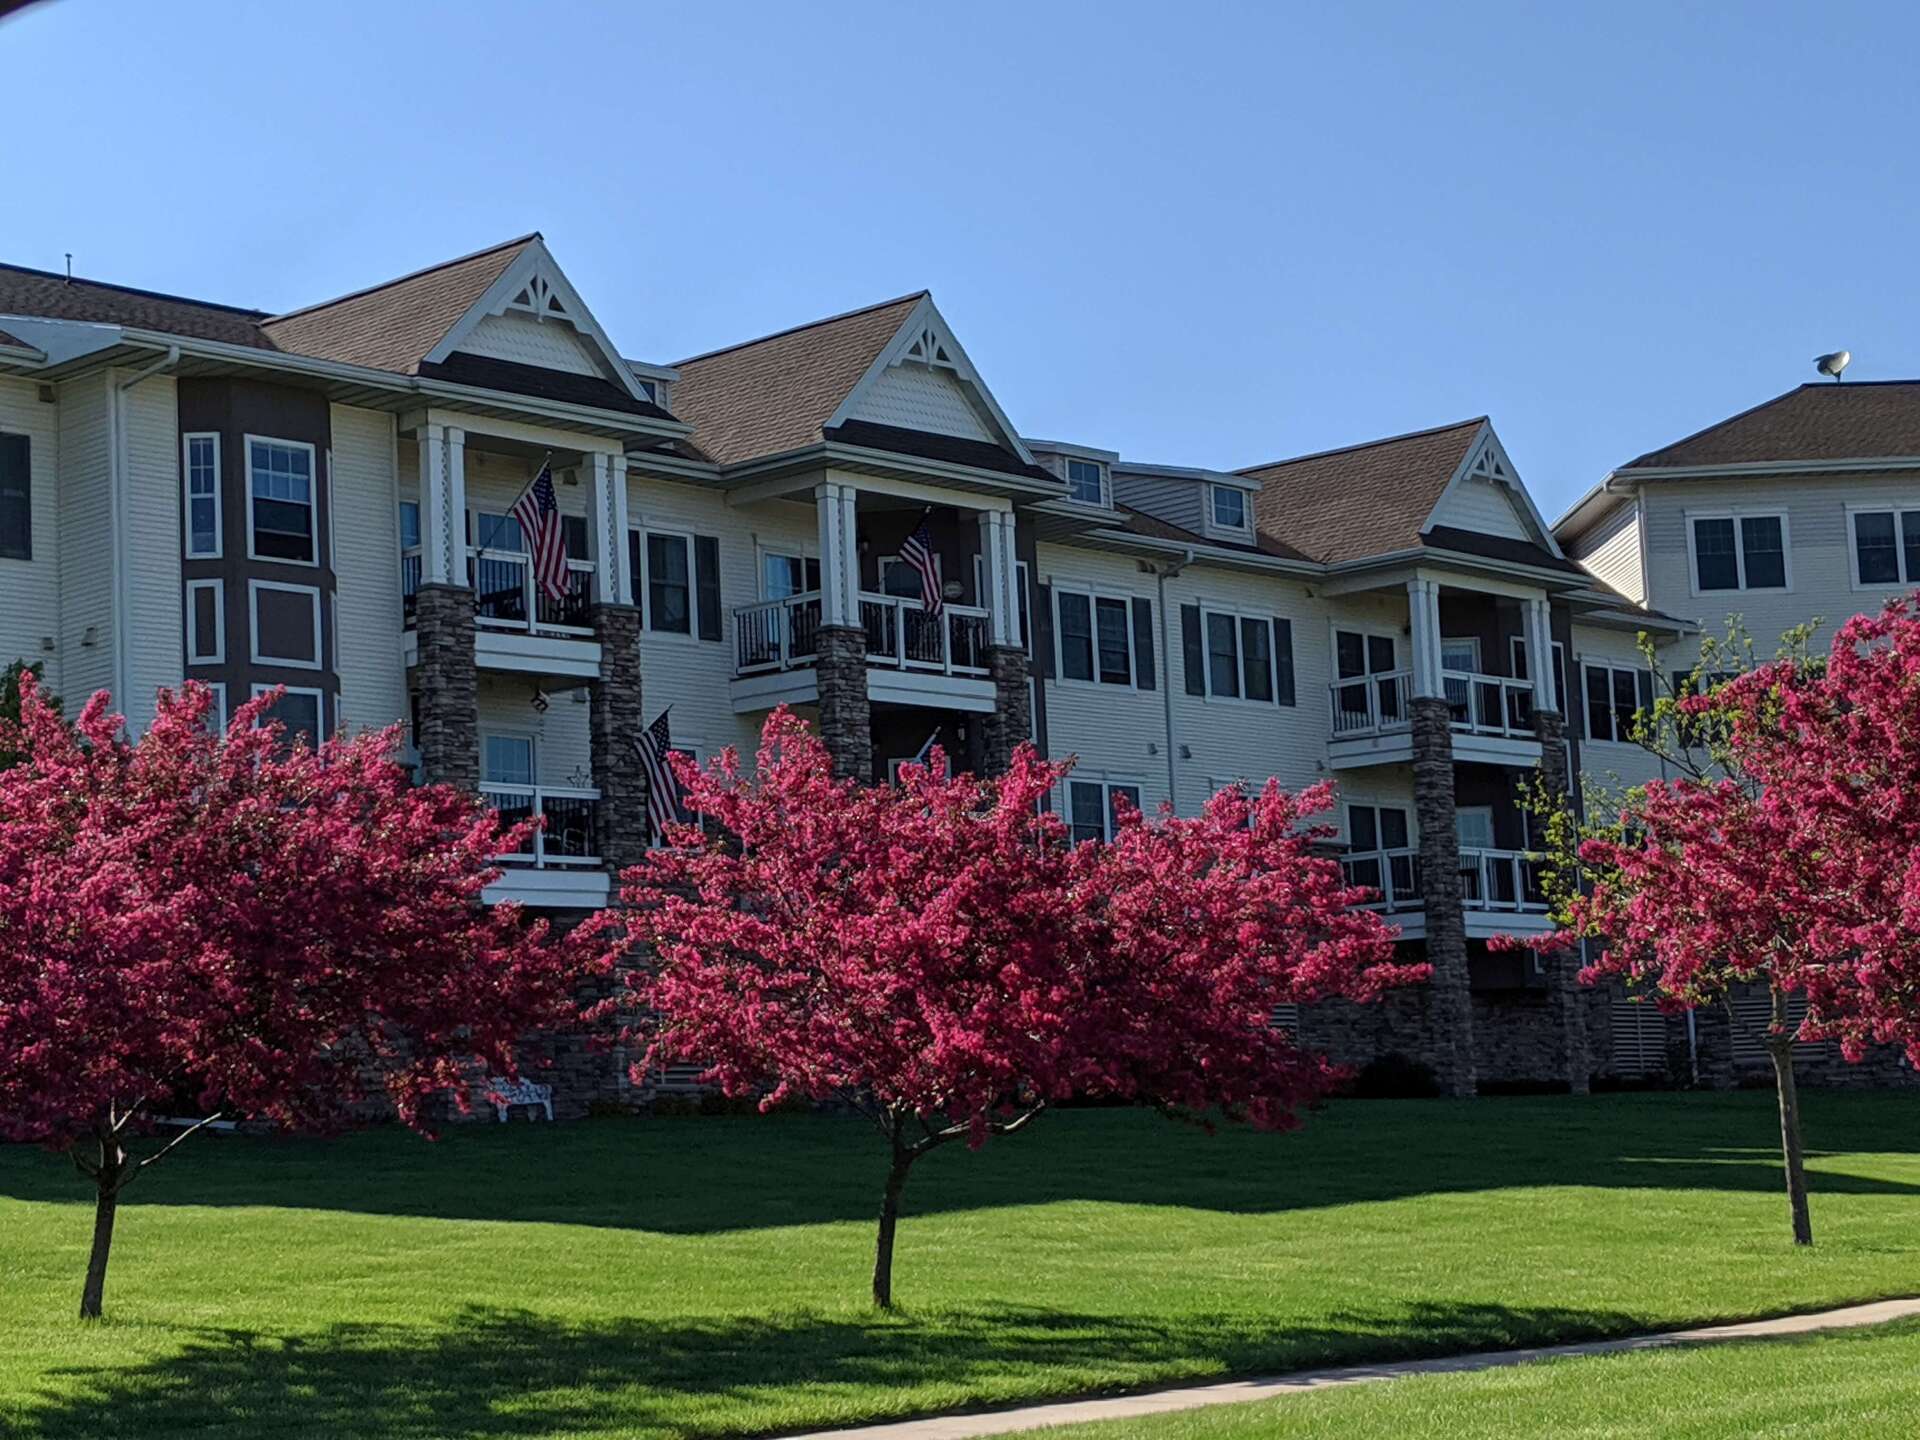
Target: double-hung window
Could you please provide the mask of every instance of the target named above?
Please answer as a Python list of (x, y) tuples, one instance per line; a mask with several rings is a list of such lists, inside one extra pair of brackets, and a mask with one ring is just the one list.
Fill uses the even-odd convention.
[(1066, 467), (1069, 498), (1082, 503), (1105, 507), (1107, 503), (1107, 471), (1105, 465), (1097, 461), (1068, 457)]
[[(323, 692), (315, 688), (289, 687), (284, 689), (280, 697), (261, 717), (263, 723), (279, 723), (284, 729), (284, 740), (290, 745), (305, 744), (310, 748), (317, 748), (323, 735), (325, 702)], [(257, 697), (274, 687), (256, 683), (252, 688), (253, 697)]]
[(185, 519), (185, 556), (190, 559), (216, 559), (222, 556), (220, 472), (220, 435), (216, 432), (187, 434), (182, 439), (183, 506)]
[(656, 632), (686, 635), (692, 633), (692, 591), (691, 536), (669, 532), (648, 531), (644, 540), (645, 616), (647, 628)]
[(1920, 510), (1855, 509), (1849, 512), (1854, 572), (1855, 587), (1920, 585)]
[(1187, 692), (1213, 699), (1234, 699), (1291, 706), (1296, 703), (1291, 621), (1283, 618), (1247, 615), (1202, 605), (1183, 606), (1182, 622), (1187, 662)]
[(1784, 511), (1756, 513), (1720, 514), (1690, 514), (1688, 518), (1694, 594), (1739, 591), (1790, 589), (1787, 553), (1787, 520)]
[(1348, 858), (1342, 864), (1349, 884), (1362, 886), (1379, 893), (1379, 903), (1394, 906), (1417, 899), (1408, 810), (1397, 806), (1351, 803), (1347, 805)]
[(1642, 710), (1650, 710), (1653, 702), (1651, 672), (1642, 668), (1589, 660), (1582, 665), (1587, 720), (1586, 737), (1589, 741), (1610, 742), (1632, 742), (1636, 714)]
[(794, 553), (762, 552), (762, 599), (774, 600), (819, 590), (821, 586), (819, 559)]
[(1137, 784), (1078, 779), (1068, 780), (1069, 822), (1072, 839), (1076, 844), (1087, 840), (1110, 841), (1115, 833), (1114, 800), (1123, 795), (1136, 810), (1140, 804), (1140, 788)]
[(1065, 589), (1057, 585), (1053, 588), (1061, 679), (1068, 681), (1149, 688), (1150, 657), (1140, 653), (1151, 646), (1150, 601), (1102, 595), (1087, 591)]
[(308, 565), (318, 564), (315, 514), (314, 449), (311, 445), (248, 435), (245, 440), (248, 498), (250, 558)]

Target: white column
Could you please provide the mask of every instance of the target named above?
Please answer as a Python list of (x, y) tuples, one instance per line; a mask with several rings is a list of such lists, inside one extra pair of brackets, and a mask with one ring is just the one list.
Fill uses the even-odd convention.
[(853, 487), (829, 481), (816, 487), (821, 568), (822, 603), (821, 624), (829, 626), (857, 626), (861, 623), (856, 511), (857, 492)]
[(449, 562), (452, 583), (462, 586), (470, 584), (465, 556), (467, 507), (464, 464), (465, 430), (450, 426), (445, 429), (446, 481), (451, 524), (450, 529), (451, 540)]
[(423, 582), (433, 584), (452, 584), (456, 570), (452, 563), (453, 549), (460, 534), (459, 519), (453, 512), (447, 485), (446, 442), (445, 427), (423, 422), (418, 428), (420, 505)]
[(1015, 557), (1015, 519), (1012, 513), (988, 510), (979, 513), (980, 548), (985, 576), (985, 591), (981, 601), (989, 610), (989, 644), (997, 646), (1017, 646), (1019, 642), (1017, 576)]
[(1529, 599), (1526, 603), (1527, 627), (1525, 641), (1528, 654), (1529, 673), (1533, 684), (1533, 705), (1536, 710), (1550, 710), (1554, 708), (1551, 619), (1550, 604), (1544, 597)]
[(609, 554), (618, 578), (615, 593), (615, 604), (632, 605), (636, 603), (636, 577), (632, 572), (628, 539), (630, 528), (629, 470), (627, 457), (623, 454), (612, 456), (613, 544)]
[(1412, 690), (1415, 698), (1439, 698), (1444, 695), (1440, 638), (1439, 587), (1436, 582), (1423, 579), (1407, 581), (1412, 649)]
[(589, 521), (596, 564), (592, 596), (597, 604), (631, 604), (631, 584), (626, 574), (625, 523), (625, 457), (594, 453), (588, 456), (592, 480)]

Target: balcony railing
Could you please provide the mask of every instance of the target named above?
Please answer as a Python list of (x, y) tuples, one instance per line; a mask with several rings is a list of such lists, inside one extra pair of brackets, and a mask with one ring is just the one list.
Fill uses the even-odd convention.
[(1478, 734), (1533, 739), (1535, 735), (1532, 720), (1533, 686), (1530, 680), (1445, 670), (1443, 677), (1444, 693), (1452, 713), (1452, 726), (1456, 730)]
[(1336, 681), (1331, 686), (1333, 732), (1335, 739), (1377, 734), (1409, 728), (1410, 724), (1408, 702), (1411, 691), (1411, 671), (1399, 670)]
[[(868, 665), (959, 675), (987, 675), (988, 612), (984, 608), (947, 604), (938, 616), (927, 615), (919, 598), (862, 594), (860, 599)], [(821, 596), (817, 590), (735, 608), (736, 674), (743, 675), (811, 667), (817, 660), (817, 637), (821, 622)]]
[(596, 836), (600, 799), (599, 790), (483, 783), (480, 788), (483, 799), (494, 808), (505, 825), (511, 826), (529, 819), (544, 819), (544, 825), (533, 833), (530, 850), (507, 853), (497, 857), (503, 861), (529, 863), (538, 868), (569, 866), (591, 866), (599, 864)]
[[(1531, 852), (1471, 847), (1460, 848), (1460, 878), (1463, 909), (1473, 912), (1545, 912), (1548, 907), (1539, 878), (1539, 858)], [(1393, 912), (1423, 909), (1424, 905), (1420, 860), (1415, 847), (1349, 852), (1340, 858), (1347, 882), (1376, 891), (1378, 895), (1367, 907)]]
[[(469, 584), (474, 590), (476, 623), (492, 628), (589, 637), (594, 565), (588, 561), (569, 560), (567, 590), (557, 601), (536, 588), (529, 557), (523, 552), (485, 549), (466, 551)], [(415, 598), (424, 578), (420, 547), (409, 547), (401, 553), (401, 570), (404, 624), (411, 628), (415, 617)]]

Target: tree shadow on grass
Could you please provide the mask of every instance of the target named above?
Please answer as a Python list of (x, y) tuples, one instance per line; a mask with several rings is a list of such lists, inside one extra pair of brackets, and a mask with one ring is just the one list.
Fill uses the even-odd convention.
[(747, 1435), (1013, 1403), (1158, 1383), (1606, 1336), (1635, 1329), (1634, 1317), (1618, 1313), (1471, 1304), (1420, 1304), (1393, 1315), (1335, 1315), (1327, 1324), (1257, 1334), (1243, 1316), (1162, 1321), (1004, 1306), (884, 1317), (717, 1318), (710, 1321), (564, 1323), (524, 1310), (469, 1308), (432, 1327), (343, 1324), (315, 1334), (282, 1336), (216, 1329), (186, 1330), (178, 1353), (136, 1366), (62, 1369), (21, 1412), (26, 1434), (44, 1440), (291, 1435), (370, 1440), (386, 1437), (685, 1436)]
[[(1081, 1110), (1049, 1115), (1027, 1136), (990, 1142), (978, 1155), (953, 1146), (916, 1166), (906, 1200), (909, 1215), (1081, 1200), (1264, 1214), (1432, 1194), (1547, 1186), (1769, 1193), (1780, 1190), (1777, 1120), (1769, 1094), (1336, 1103), (1295, 1134), (1270, 1136), (1226, 1127), (1213, 1137), (1140, 1110)], [(608, 1119), (562, 1126), (468, 1126), (432, 1145), (402, 1131), (382, 1130), (329, 1141), (200, 1136), (129, 1194), (131, 1205), (285, 1206), (383, 1215), (571, 1224), (689, 1235), (871, 1218), (885, 1170), (881, 1144), (864, 1122), (828, 1115)], [(1815, 1195), (1920, 1195), (1920, 1186), (1863, 1173), (1849, 1152), (1920, 1154), (1910, 1095), (1811, 1095), (1808, 1123)], [(19, 1147), (0, 1147), (0, 1196), (77, 1204), (87, 1198), (66, 1161)]]

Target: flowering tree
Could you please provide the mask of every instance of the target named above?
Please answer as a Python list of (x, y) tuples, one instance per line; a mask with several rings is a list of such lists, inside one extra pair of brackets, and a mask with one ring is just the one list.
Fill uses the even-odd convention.
[[(67, 725), (27, 679), (19, 724), (0, 728), (0, 746), (24, 757), (0, 776), (0, 1134), (65, 1151), (97, 1190), (96, 1224), (80, 1314), (98, 1316), (118, 1200), (129, 1184), (203, 1125), (225, 1115), (321, 1129), (344, 1124), (382, 1090), (406, 1123), (420, 1128), (427, 1098), (449, 1088), (462, 1106), (472, 1064), (512, 1074), (515, 1036), (564, 1016), (570, 997), (564, 953), (507, 907), (483, 908), (480, 891), (494, 873), (490, 858), (513, 841), (479, 802), (441, 787), (415, 789), (392, 759), (393, 732), (289, 750), (278, 727), (256, 728), (274, 695), (244, 705), (223, 737), (207, 728), (208, 692), (162, 693), (152, 729), (131, 741), (102, 693)], [(155, 1136), (156, 1122), (181, 1111), (208, 1117), (165, 1140)]]
[(834, 781), (825, 747), (784, 709), (769, 718), (751, 779), (730, 750), (703, 771), (682, 759), (675, 764), (688, 807), (718, 835), (686, 825), (624, 877), (625, 910), (603, 918), (603, 929), (652, 952), (631, 974), (630, 1002), (652, 1014), (635, 1080), (662, 1063), (696, 1063), (728, 1095), (761, 1094), (763, 1110), (792, 1095), (847, 1103), (873, 1120), (889, 1148), (872, 1279), (875, 1303), (891, 1306), (891, 1258), (902, 1193), (912, 1164), (937, 1147), (1015, 1133), (1053, 1104), (1079, 1096), (1112, 1096), (1283, 1128), (1334, 1082), (1336, 1072), (1267, 1023), (1275, 1004), (1340, 996), (1362, 1001), (1425, 970), (1392, 964), (1393, 932), (1345, 885), (1337, 862), (1313, 852), (1318, 833), (1301, 823), (1329, 803), (1328, 792), (1223, 794), (1197, 819), (1148, 822), (1126, 813), (1115, 844), (1075, 846), (1040, 802), (1065, 772), (1022, 746), (1006, 776), (991, 782), (946, 774), (943, 756), (904, 769), (897, 789)]
[[(1765, 985), (1771, 997), (1770, 1019), (1761, 1038), (1775, 1070), (1794, 1241), (1812, 1243), (1792, 1047), (1797, 1040), (1833, 1039), (1857, 1062), (1870, 1042), (1898, 1042), (1920, 1064), (1920, 658), (1920, 621), (1909, 601), (1895, 601), (1879, 616), (1858, 616), (1840, 628), (1826, 657), (1808, 655), (1800, 635), (1772, 662), (1702, 677), (1657, 708), (1643, 738), (1673, 761), (1676, 776), (1632, 790), (1606, 823), (1569, 828), (1583, 882), (1564, 897), (1564, 929), (1546, 943), (1564, 946), (1589, 937), (1605, 948), (1583, 977), (1624, 976), (1672, 1010), (1726, 1002), (1737, 986)], [(1738, 665), (1737, 648), (1711, 645), (1700, 669)], [(1789, 1014), (1795, 996), (1806, 1006), (1799, 1024)]]

